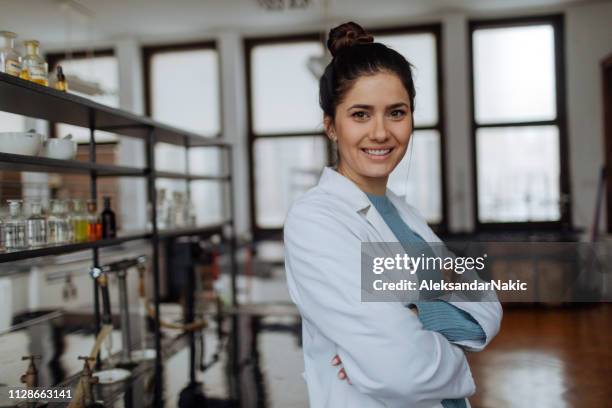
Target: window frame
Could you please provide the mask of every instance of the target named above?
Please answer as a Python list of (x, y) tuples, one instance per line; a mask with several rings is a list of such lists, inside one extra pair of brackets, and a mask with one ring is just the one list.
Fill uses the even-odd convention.
[(249, 205), (251, 229), (254, 241), (265, 240), (282, 240), (283, 227), (275, 228), (266, 228), (258, 226), (256, 217), (257, 213), (257, 209), (255, 183), (255, 170), (254, 145), (257, 139), (268, 138), (285, 138), (310, 136), (311, 137), (323, 137), (327, 147), (327, 156), (326, 160), (328, 164), (332, 162), (332, 148), (331, 144), (323, 131), (319, 132), (275, 133), (257, 134), (254, 129), (253, 107), (254, 108), (251, 76), (252, 72), (252, 65), (251, 57), (252, 51), (256, 46), (267, 45), (287, 44), (308, 41), (314, 41), (322, 44), (322, 37), (320, 33), (314, 32), (301, 34), (277, 36), (254, 37), (244, 38), (243, 43), (245, 67), (245, 82), (247, 97), (247, 141), (249, 177), (248, 181), (249, 185)]
[[(145, 115), (152, 118), (152, 95), (151, 72), (151, 62), (153, 57), (157, 54), (172, 52), (206, 50), (213, 50), (217, 52), (218, 70), (220, 83), (222, 83), (222, 67), (221, 56), (215, 40), (206, 40), (208, 41), (185, 42), (157, 45), (144, 46), (141, 48), (142, 56), (143, 81), (144, 89)], [(206, 139), (218, 139), (223, 137), (223, 119), (224, 115), (223, 106), (223, 94), (221, 84), (218, 88), (219, 114), (219, 133)]]
[[(571, 229), (573, 224), (572, 219), (572, 199), (570, 185), (567, 119), (566, 77), (564, 38), (564, 14), (547, 15), (477, 20), (470, 20), (468, 31), (469, 96), (470, 100), (471, 138), (473, 197), (473, 212), (476, 232), (510, 230), (514, 231), (535, 230), (548, 230)], [(477, 145), (476, 134), (479, 128), (520, 127), (527, 126), (557, 126), (559, 133), (559, 156), (560, 174), (559, 187), (560, 199), (562, 203), (560, 220), (555, 221), (486, 222), (482, 222), (479, 217)], [(478, 29), (524, 27), (537, 25), (552, 25), (554, 36), (554, 47), (556, 103), (556, 118), (552, 120), (513, 122), (498, 122), (483, 124), (477, 124), (475, 115), (474, 64), (474, 48), (473, 35)]]

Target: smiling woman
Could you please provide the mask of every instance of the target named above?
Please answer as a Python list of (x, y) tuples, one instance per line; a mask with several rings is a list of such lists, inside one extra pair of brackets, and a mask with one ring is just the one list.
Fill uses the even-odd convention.
[(412, 244), (441, 243), (421, 215), (404, 200), (387, 189), (389, 175), (405, 156), (412, 135), (415, 92), (410, 63), (400, 54), (373, 39), (365, 30), (355, 23), (347, 23), (331, 30), (327, 46), (334, 57), (320, 80), (320, 104), (323, 111), (326, 135), (333, 141), (337, 151), (337, 166), (325, 168), (318, 185), (294, 202), (284, 226), (285, 262), (289, 292), (302, 317), (305, 372), (311, 407), (351, 407), (374, 408), (382, 407), (465, 408), (470, 406), (466, 398), (473, 393), (475, 387), (464, 352), (482, 350), (498, 332), (502, 309), (497, 301), (475, 303), (442, 301), (418, 302), (410, 306), (412, 313), (400, 302), (362, 302), (361, 245), (368, 242), (399, 243), (408, 251)]

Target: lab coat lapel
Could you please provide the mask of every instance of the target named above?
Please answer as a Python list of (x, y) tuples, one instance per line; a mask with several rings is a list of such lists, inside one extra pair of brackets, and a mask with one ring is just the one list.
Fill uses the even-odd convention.
[(318, 185), (328, 193), (336, 196), (347, 204), (355, 211), (365, 218), (374, 229), (378, 235), (373, 242), (398, 242), (396, 237), (387, 225), (382, 217), (369, 200), (364, 192), (353, 182), (336, 171), (329, 167), (325, 167)]
[(364, 211), (366, 212), (365, 217), (371, 226), (373, 226), (376, 231), (380, 237), (380, 242), (399, 242), (380, 214), (372, 204)]

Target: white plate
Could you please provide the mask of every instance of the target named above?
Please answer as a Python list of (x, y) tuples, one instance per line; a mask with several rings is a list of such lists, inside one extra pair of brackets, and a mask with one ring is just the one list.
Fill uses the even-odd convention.
[(99, 384), (111, 384), (123, 381), (130, 377), (131, 375), (130, 371), (123, 369), (112, 369), (108, 370), (99, 371), (92, 374), (99, 378)]

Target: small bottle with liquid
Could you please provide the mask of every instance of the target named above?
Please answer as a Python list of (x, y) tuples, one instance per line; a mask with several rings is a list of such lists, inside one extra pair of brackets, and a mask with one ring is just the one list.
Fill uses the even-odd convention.
[(111, 197), (106, 196), (103, 198), (104, 202), (104, 208), (101, 214), (102, 224), (102, 239), (109, 239), (116, 238), (117, 234), (116, 227), (116, 219), (115, 214), (111, 207)]
[(71, 214), (70, 219), (72, 225), (73, 235), (73, 242), (86, 242), (89, 238), (89, 223), (87, 214), (85, 212), (84, 201), (76, 198), (73, 202), (73, 209)]
[(31, 214), (26, 221), (26, 235), (28, 247), (32, 248), (36, 248), (44, 246), (47, 244), (47, 219), (42, 213), (42, 205), (40, 201), (32, 201), (30, 204)]
[(0, 37), (2, 42), (0, 46), (0, 72), (3, 72), (13, 76), (19, 77), (22, 69), (21, 57), (14, 47), (14, 39), (18, 36), (14, 33), (9, 31), (0, 31)]
[(68, 90), (68, 86), (65, 75), (64, 75), (62, 66), (58, 65), (56, 68), (56, 81), (54, 86), (56, 90), (62, 91), (63, 92), (67, 92)]
[(63, 244), (71, 242), (70, 231), (70, 225), (67, 219), (64, 202), (63, 200), (51, 200), (49, 216), (47, 220), (48, 232), (48, 244)]
[(4, 217), (0, 218), (0, 252), (5, 250), (6, 249), (4, 243), (4, 228), (5, 226), (4, 221)]
[(25, 42), (26, 50), (26, 54), (22, 61), (22, 71), (20, 77), (29, 81), (37, 83), (41, 85), (48, 86), (48, 64), (40, 55), (39, 46), (39, 42), (35, 40), (30, 40)]
[(27, 245), (26, 238), (26, 223), (21, 211), (21, 200), (7, 200), (9, 209), (9, 215), (4, 224), (4, 238), (5, 248), (9, 250), (25, 249)]
[(88, 216), (87, 214), (88, 226), (88, 238), (90, 241), (94, 241), (102, 239), (102, 226), (100, 218), (97, 212), (97, 204), (95, 200), (87, 200), (87, 208)]

